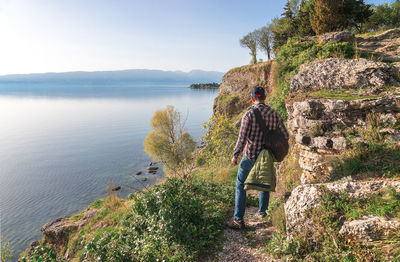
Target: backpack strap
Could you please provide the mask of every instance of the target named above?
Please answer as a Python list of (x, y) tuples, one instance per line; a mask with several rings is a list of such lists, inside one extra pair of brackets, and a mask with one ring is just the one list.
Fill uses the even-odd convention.
[(266, 147), (268, 145), (267, 140), (267, 136), (268, 138), (269, 131), (266, 126), (265, 122), (262, 117), (261, 113), (257, 108), (253, 108), (253, 111), (255, 115), (256, 119), (257, 122), (263, 134), (264, 141), (263, 142), (264, 147)]

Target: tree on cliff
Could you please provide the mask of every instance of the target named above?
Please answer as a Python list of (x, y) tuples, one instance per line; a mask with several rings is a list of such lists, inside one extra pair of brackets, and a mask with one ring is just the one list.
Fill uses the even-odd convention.
[(364, 4), (364, 0), (344, 0), (340, 8), (341, 18), (340, 29), (345, 30), (343, 29), (348, 29), (355, 28), (359, 32), (363, 32), (363, 27), (373, 13), (373, 10), (370, 4)]
[(273, 37), (271, 30), (267, 27), (265, 26), (255, 31), (257, 43), (260, 50), (266, 53), (269, 61), (271, 58), (272, 49)]
[(314, 32), (319, 35), (324, 33), (333, 31), (338, 28), (338, 27), (341, 22), (340, 6), (337, 0), (315, 0), (314, 7), (314, 14), (310, 21)]
[(151, 120), (151, 125), (152, 131), (147, 136), (144, 141), (144, 149), (149, 155), (157, 160), (161, 161), (166, 169), (167, 173), (174, 174), (178, 176), (186, 178), (193, 169), (193, 153), (196, 147), (196, 143), (187, 131), (186, 133), (185, 125), (181, 118), (181, 114), (172, 106), (167, 106), (167, 108), (163, 110), (157, 110), (154, 114)]
[(240, 45), (243, 47), (246, 47), (250, 49), (250, 54), (252, 57), (251, 64), (256, 64), (257, 62), (257, 35), (255, 31), (253, 31), (244, 36), (240, 41)]

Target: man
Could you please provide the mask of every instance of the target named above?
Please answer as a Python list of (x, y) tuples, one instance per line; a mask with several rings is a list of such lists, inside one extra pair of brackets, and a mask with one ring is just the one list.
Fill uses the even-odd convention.
[[(244, 152), (242, 160), (240, 162), (237, 175), (235, 199), (235, 204), (234, 219), (226, 225), (233, 229), (244, 229), (245, 225), (243, 219), (245, 211), (246, 199), (246, 192), (244, 189), (244, 183), (259, 154), (263, 149), (263, 134), (257, 122), (253, 110), (249, 110), (243, 115), (238, 139), (234, 151), (234, 155), (232, 159), (232, 164), (237, 165), (239, 156), (242, 151)], [(254, 105), (261, 113), (262, 117), (265, 122), (268, 129), (273, 130), (279, 129), (284, 134), (285, 138), (290, 137), (283, 123), (283, 120), (277, 112), (264, 103), (266, 98), (264, 88), (259, 86), (257, 86), (252, 89), (251, 98)], [(259, 209), (258, 214), (260, 218), (265, 217), (269, 202), (269, 191), (259, 191)]]

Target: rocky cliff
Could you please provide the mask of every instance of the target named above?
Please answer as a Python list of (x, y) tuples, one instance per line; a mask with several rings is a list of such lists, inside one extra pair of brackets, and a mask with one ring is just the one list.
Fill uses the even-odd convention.
[[(286, 232), (289, 239), (298, 237), (306, 232), (307, 239), (316, 239), (322, 235), (316, 224), (315, 214), (325, 205), (328, 199), (346, 199), (345, 206), (354, 203), (368, 203), (370, 199), (385, 198), (388, 191), (400, 193), (400, 71), (396, 61), (400, 61), (398, 49), (400, 38), (400, 30), (390, 30), (381, 34), (369, 38), (355, 37), (351, 32), (338, 32), (301, 40), (327, 43), (328, 41), (352, 43), (357, 50), (354, 59), (335, 57), (303, 64), (290, 81), (290, 89), (286, 102), (288, 117), (287, 126), (291, 136), (291, 155), (282, 163), (278, 173), (278, 183), (284, 181), (285, 177), (297, 175), (287, 172), (299, 172), (300, 185), (295, 186), (285, 204)], [(232, 117), (243, 111), (250, 105), (248, 98), (251, 87), (255, 85), (263, 85), (270, 93), (274, 88), (272, 62), (230, 70), (224, 77), (219, 96), (215, 99), (214, 112), (223, 113)], [(400, 234), (400, 221), (398, 216), (388, 216), (378, 212), (365, 211), (365, 206), (358, 207), (362, 216), (351, 217), (345, 212), (338, 214), (338, 227), (334, 234), (342, 236), (355, 243), (372, 243), (369, 248), (382, 242), (383, 237), (389, 237), (393, 232)], [(386, 249), (386, 259), (393, 258)], [(329, 231), (328, 226), (321, 231)], [(331, 198), (325, 196), (329, 193)]]
[(251, 105), (250, 94), (252, 87), (257, 85), (265, 87), (267, 92), (268, 93), (272, 92), (273, 82), (273, 62), (265, 62), (252, 65), (232, 69), (226, 73), (223, 77), (219, 92), (219, 96), (215, 99), (213, 109), (214, 113), (219, 113), (227, 115), (231, 117), (238, 114)]

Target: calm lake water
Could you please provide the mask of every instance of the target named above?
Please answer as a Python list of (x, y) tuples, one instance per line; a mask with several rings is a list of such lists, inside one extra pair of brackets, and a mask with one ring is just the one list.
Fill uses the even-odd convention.
[[(17, 259), (20, 252), (27, 248), (30, 242), (41, 237), (40, 227), (46, 222), (59, 217), (70, 216), (85, 208), (96, 199), (106, 196), (105, 186), (110, 178), (117, 185), (122, 185), (120, 195), (125, 196), (133, 191), (125, 186), (141, 188), (140, 183), (134, 178), (137, 171), (143, 171), (151, 160), (143, 150), (143, 140), (150, 130), (150, 120), (155, 110), (164, 108), (168, 105), (174, 105), (187, 119), (186, 125), (190, 133), (196, 138), (203, 134), (201, 124), (211, 117), (213, 100), (217, 96), (217, 91), (207, 90), (191, 90), (185, 85), (125, 85), (119, 86), (108, 86), (86, 87), (83, 93), (79, 87), (72, 88), (54, 85), (44, 86), (22, 86), (16, 94), (7, 84), (8, 89), (0, 87), (0, 202), (1, 232), (6, 240), (11, 242)], [(164, 174), (151, 175), (145, 173), (138, 178), (147, 177), (146, 185), (154, 184)]]

